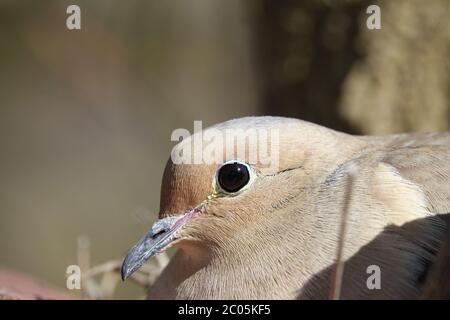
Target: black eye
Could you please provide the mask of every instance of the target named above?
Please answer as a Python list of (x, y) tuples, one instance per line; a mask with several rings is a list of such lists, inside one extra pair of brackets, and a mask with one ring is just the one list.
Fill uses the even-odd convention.
[(246, 165), (236, 162), (232, 162), (234, 163), (229, 163), (224, 165), (219, 169), (218, 176), (218, 182), (221, 188), (225, 191), (231, 193), (236, 192), (243, 188), (249, 182), (250, 178), (250, 174)]

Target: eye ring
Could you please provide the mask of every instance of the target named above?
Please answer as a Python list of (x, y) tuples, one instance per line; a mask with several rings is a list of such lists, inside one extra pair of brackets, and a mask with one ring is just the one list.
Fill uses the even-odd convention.
[(215, 181), (215, 188), (222, 193), (229, 194), (234, 194), (238, 193), (246, 188), (254, 178), (254, 172), (251, 167), (247, 164), (236, 160), (232, 160), (224, 163), (220, 166), (216, 172)]

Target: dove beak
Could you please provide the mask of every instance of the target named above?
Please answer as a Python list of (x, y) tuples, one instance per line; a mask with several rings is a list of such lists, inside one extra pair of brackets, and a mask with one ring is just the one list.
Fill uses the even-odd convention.
[(171, 246), (177, 238), (178, 231), (182, 229), (184, 225), (194, 218), (200, 213), (199, 209), (195, 208), (182, 214), (164, 217), (156, 221), (149, 232), (137, 243), (129, 250), (123, 262), (121, 272), (122, 280), (125, 280), (137, 270), (149, 259), (153, 256), (164, 251)]

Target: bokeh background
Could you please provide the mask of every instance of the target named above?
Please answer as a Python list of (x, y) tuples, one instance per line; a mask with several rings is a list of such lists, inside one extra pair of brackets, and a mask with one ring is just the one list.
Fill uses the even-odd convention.
[[(165, 162), (174, 143), (170, 141), (170, 133), (177, 128), (193, 130), (193, 120), (202, 120), (205, 126), (233, 118), (251, 115), (280, 115), (300, 118), (355, 134), (384, 134), (400, 132), (448, 130), (450, 122), (450, 0), (347, 1), (301, 0), (169, 0), (90, 0), (64, 1), (0, 0), (0, 265), (28, 273), (61, 288), (65, 287), (67, 266), (79, 262), (79, 238), (90, 240), (90, 265), (122, 258), (131, 245), (149, 228), (158, 211), (160, 182)], [(82, 30), (69, 31), (66, 27), (66, 7), (74, 3), (81, 7)], [(381, 6), (382, 30), (366, 29), (366, 9), (371, 3)], [(119, 284), (114, 298), (136, 298), (141, 294), (137, 285)]]

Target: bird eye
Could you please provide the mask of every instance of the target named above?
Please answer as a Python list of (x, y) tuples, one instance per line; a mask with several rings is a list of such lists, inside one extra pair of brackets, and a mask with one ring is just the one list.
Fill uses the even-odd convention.
[(236, 162), (225, 163), (218, 171), (217, 176), (217, 180), (220, 187), (225, 191), (229, 193), (233, 193), (238, 191), (247, 185), (250, 180), (250, 174), (248, 166), (245, 164), (234, 161)]

